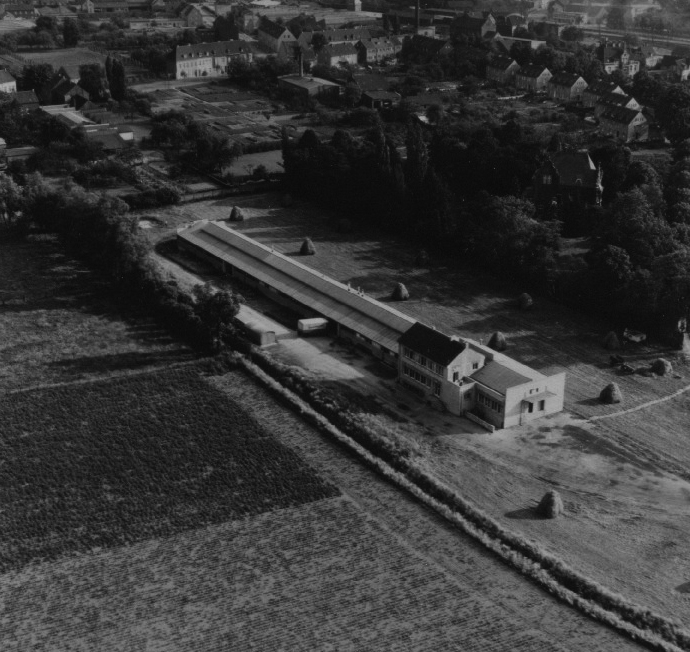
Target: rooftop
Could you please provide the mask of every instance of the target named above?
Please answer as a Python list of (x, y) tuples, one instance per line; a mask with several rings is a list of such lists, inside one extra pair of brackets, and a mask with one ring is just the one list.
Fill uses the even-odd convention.
[(492, 360), (479, 370), (472, 374), (471, 378), (477, 382), (501, 394), (505, 395), (507, 389), (512, 387), (530, 382), (533, 378), (521, 374), (496, 360)]
[(278, 78), (287, 83), (307, 89), (311, 89), (323, 87), (339, 87), (339, 84), (321, 78), (313, 77), (301, 77), (297, 75), (287, 75)]
[(421, 354), (440, 365), (447, 366), (461, 353), (465, 350), (466, 346), (465, 342), (453, 339), (441, 332), (417, 322), (408, 329), (398, 340), (399, 344)]

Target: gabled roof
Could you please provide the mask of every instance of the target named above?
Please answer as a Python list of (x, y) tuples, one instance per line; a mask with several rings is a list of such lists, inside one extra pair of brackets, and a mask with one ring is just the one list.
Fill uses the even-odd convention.
[(329, 58), (338, 57), (356, 55), (358, 54), (354, 44), (347, 42), (349, 43), (342, 43), (330, 44), (324, 47), (323, 50)]
[(365, 49), (368, 50), (389, 49), (398, 45), (391, 40), (386, 38), (377, 38), (375, 39), (361, 39), (358, 44)]
[(511, 57), (503, 56), (495, 56), (488, 62), (487, 67), (503, 71), (507, 70), (507, 69), (516, 62)]
[(619, 107), (625, 108), (629, 103), (636, 100), (631, 96), (619, 93), (609, 93), (600, 97), (597, 103), (606, 106), (614, 108)]
[(417, 322), (406, 331), (398, 340), (399, 344), (416, 352), (443, 366), (447, 366), (461, 353), (465, 350), (466, 346), (465, 342), (452, 339), (448, 336), (421, 323)]
[(603, 96), (611, 93), (622, 94), (622, 89), (614, 82), (600, 80), (589, 85), (585, 92), (598, 96)]
[(547, 84), (565, 87), (570, 89), (582, 78), (581, 76), (573, 73), (555, 73), (551, 78)]
[(20, 105), (33, 104), (33, 103), (38, 104), (39, 102), (38, 98), (34, 90), (30, 90), (28, 91), (20, 91), (14, 94), (13, 101)]
[(0, 83), (6, 83), (13, 82), (17, 81), (15, 79), (8, 71), (4, 70), (0, 70)]
[(193, 58), (200, 58), (210, 56), (219, 56), (236, 55), (244, 53), (252, 53), (253, 49), (250, 43), (242, 40), (231, 40), (225, 41), (206, 43), (201, 43), (190, 45), (177, 45), (175, 52), (175, 57), (176, 61)]
[(581, 185), (585, 187), (592, 187), (596, 186), (598, 173), (594, 164), (587, 151), (568, 151), (552, 153), (548, 158), (554, 167), (559, 177), (560, 184), (566, 186), (572, 186)]
[(361, 96), (366, 96), (373, 100), (392, 101), (397, 101), (401, 99), (401, 95), (393, 91), (379, 90), (372, 90), (368, 91), (364, 91)]
[(285, 32), (289, 30), (284, 26), (274, 22), (264, 17), (260, 22), (258, 29), (263, 32), (276, 39), (281, 37)]
[(530, 382), (532, 378), (522, 375), (497, 361), (491, 361), (483, 367), (470, 376), (475, 381), (501, 394), (505, 395), (507, 389)]
[(516, 73), (518, 76), (522, 76), (532, 78), (537, 78), (542, 75), (545, 71), (550, 72), (546, 67), (537, 65), (529, 65), (523, 67)]
[(608, 108), (601, 116), (603, 119), (628, 126), (636, 117), (642, 113), (640, 110), (624, 108), (623, 107)]

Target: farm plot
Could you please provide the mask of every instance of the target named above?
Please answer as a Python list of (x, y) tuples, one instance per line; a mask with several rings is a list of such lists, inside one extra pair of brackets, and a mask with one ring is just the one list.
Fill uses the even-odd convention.
[(337, 491), (316, 476), (296, 455), (275, 441), (240, 406), (207, 385), (196, 370), (188, 367), (94, 383), (20, 392), (5, 397), (0, 406), (2, 474), (0, 478), (0, 527), (4, 533), (0, 548), (0, 570), (5, 571), (33, 561), (132, 542), (336, 495)]
[(116, 305), (107, 286), (88, 270), (65, 256), (52, 239), (42, 241), (0, 242), (0, 288), (5, 305), (0, 305), (0, 392), (44, 384), (88, 379), (113, 374), (126, 374), (195, 358), (191, 350), (170, 338), (168, 334), (151, 320), (132, 315), (123, 318), (122, 307)]

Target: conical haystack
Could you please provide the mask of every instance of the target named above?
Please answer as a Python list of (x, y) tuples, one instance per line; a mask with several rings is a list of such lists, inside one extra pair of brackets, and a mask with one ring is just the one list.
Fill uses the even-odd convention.
[(505, 351), (507, 347), (507, 343), (505, 335), (501, 332), (496, 331), (491, 337), (488, 342), (488, 346), (492, 349), (499, 352)]
[(620, 342), (618, 337), (614, 331), (610, 331), (604, 338), (603, 343), (604, 348), (610, 351), (620, 350)]
[(395, 287), (391, 296), (391, 299), (395, 301), (404, 301), (408, 300), (410, 296), (408, 291), (404, 284), (400, 283), (397, 283), (396, 287)]
[(316, 252), (313, 242), (310, 238), (305, 238), (301, 246), (300, 251), (300, 255), (314, 255)]
[(238, 206), (234, 206), (231, 211), (229, 219), (231, 221), (244, 221), (245, 217), (243, 211)]
[(667, 360), (662, 358), (658, 358), (652, 363), (651, 367), (651, 371), (659, 376), (663, 376), (670, 375), (673, 371), (671, 363)]
[(525, 310), (529, 309), (533, 307), (533, 300), (531, 296), (527, 293), (522, 293), (518, 298), (518, 305), (521, 310)]
[(556, 518), (564, 513), (564, 507), (563, 502), (558, 492), (554, 490), (549, 490), (543, 497), (537, 508), (538, 513), (545, 518), (549, 518), (551, 519)]
[(602, 403), (610, 404), (619, 403), (622, 401), (622, 395), (621, 391), (619, 387), (616, 383), (611, 383), (602, 390), (600, 394), (599, 399)]

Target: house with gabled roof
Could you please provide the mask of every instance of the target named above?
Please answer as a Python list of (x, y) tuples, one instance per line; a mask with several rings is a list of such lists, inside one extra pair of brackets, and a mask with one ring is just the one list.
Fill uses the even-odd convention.
[(510, 57), (504, 56), (495, 56), (487, 63), (486, 72), (486, 79), (496, 82), (500, 84), (505, 84), (513, 81), (515, 75), (520, 68), (516, 61)]
[(296, 42), (297, 40), (290, 30), (283, 25), (281, 25), (263, 16), (258, 27), (257, 37), (259, 42), (273, 52), (278, 53), (281, 49), (284, 43), (292, 42)]
[(600, 126), (602, 132), (609, 134), (624, 142), (638, 142), (648, 140), (649, 134), (649, 124), (647, 119), (641, 110), (621, 107), (616, 108), (608, 108), (599, 116)]
[(322, 48), (317, 55), (317, 59), (320, 64), (328, 66), (337, 66), (343, 63), (356, 66), (359, 54), (353, 43), (344, 43), (330, 44)]
[(634, 97), (621, 93), (612, 92), (601, 96), (595, 106), (595, 117), (599, 118), (606, 110), (613, 108), (623, 108), (637, 110), (642, 110), (641, 106)]
[(314, 35), (319, 34), (323, 36), (326, 44), (334, 44), (348, 42), (355, 44), (360, 41), (371, 39), (375, 37), (374, 31), (364, 28), (356, 28), (346, 29), (329, 29), (317, 31), (303, 31), (298, 38), (299, 42), (306, 46), (310, 46)]
[(545, 66), (532, 65), (524, 66), (519, 70), (515, 72), (515, 84), (517, 89), (529, 92), (536, 92), (543, 91), (546, 85), (553, 75)]
[(7, 93), (16, 93), (17, 89), (16, 80), (12, 74), (6, 70), (0, 70), (0, 92)]
[(492, 428), (504, 428), (522, 424), (534, 419), (562, 411), (565, 382), (565, 373), (548, 377), (502, 354), (469, 339), (448, 336), (418, 321), (399, 337), (398, 377), (401, 384), (427, 399), (432, 404), (455, 415), (464, 415)]
[(535, 172), (533, 176), (534, 204), (540, 207), (551, 205), (555, 202), (559, 205), (600, 205), (603, 191), (602, 181), (603, 177), (601, 169), (596, 167), (586, 150), (579, 151), (565, 151), (550, 153), (544, 162)]
[(234, 60), (253, 61), (254, 47), (251, 42), (240, 40), (230, 40), (207, 43), (199, 43), (191, 45), (178, 45), (175, 50), (175, 79), (181, 79), (195, 77), (214, 77), (227, 75), (230, 63)]
[(453, 26), (457, 34), (470, 38), (483, 39), (491, 36), (497, 33), (497, 27), (495, 18), (490, 14), (483, 16), (475, 16), (465, 13), (456, 20)]
[(603, 80), (601, 80), (589, 85), (584, 91), (582, 95), (582, 102), (585, 107), (592, 108), (598, 103), (599, 103), (601, 98), (612, 93), (617, 94), (624, 94), (624, 92), (619, 85), (614, 82)]
[(546, 87), (548, 96), (555, 101), (571, 101), (579, 99), (586, 89), (588, 85), (584, 78), (576, 74), (561, 72), (553, 75), (547, 83)]

